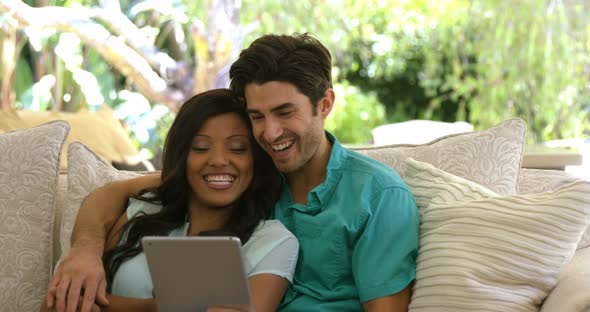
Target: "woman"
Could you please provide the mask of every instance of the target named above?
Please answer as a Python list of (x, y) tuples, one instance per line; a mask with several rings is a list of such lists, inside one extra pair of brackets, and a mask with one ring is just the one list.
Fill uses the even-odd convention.
[(254, 311), (275, 311), (292, 277), (297, 258), (298, 244), (294, 236), (279, 222), (270, 219), (273, 206), (279, 195), (280, 177), (271, 160), (254, 141), (248, 116), (244, 107), (234, 100), (226, 88), (204, 92), (191, 98), (180, 109), (170, 129), (165, 142), (160, 187), (147, 189), (130, 199), (126, 214), (121, 216), (109, 233), (103, 259), (108, 284), (109, 302), (108, 311), (153, 310), (156, 306), (152, 293), (152, 284), (140, 241), (143, 236), (230, 235), (239, 237), (242, 242), (242, 253), (248, 262), (257, 261), (247, 270)]

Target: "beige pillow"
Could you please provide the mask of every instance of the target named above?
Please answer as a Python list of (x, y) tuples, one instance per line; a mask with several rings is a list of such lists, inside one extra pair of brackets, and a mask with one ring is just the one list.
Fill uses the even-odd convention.
[(525, 140), (526, 125), (523, 119), (517, 118), (505, 121), (490, 129), (484, 131), (445, 136), (425, 145), (413, 145), (405, 144), (363, 148), (355, 148), (356, 151), (378, 160), (390, 166), (404, 177), (404, 161), (409, 157), (431, 164), (440, 169), (470, 180), (488, 188), (499, 194), (513, 194), (517, 193), (518, 180)]
[(96, 154), (82, 143), (76, 142), (69, 145), (68, 152), (68, 189), (65, 208), (63, 213), (60, 234), (61, 256), (56, 265), (56, 268), (63, 261), (63, 257), (69, 252), (70, 246), (70, 241), (74, 224), (81, 204), (84, 198), (95, 189), (113, 181), (131, 178), (141, 175), (141, 173), (125, 171), (120, 171), (115, 168), (106, 160)]
[(581, 180), (563, 186), (554, 192), (523, 195), (498, 195), (482, 186), (438, 169), (428, 164), (409, 159), (406, 163), (406, 181), (414, 195), (421, 217), (420, 232), (420, 244), (417, 262), (417, 275), (409, 311), (537, 311), (549, 292), (556, 284), (562, 271), (572, 258), (583, 232), (590, 221), (590, 182)]
[(62, 121), (55, 121), (36, 127), (0, 134), (0, 306), (2, 311), (38, 311), (49, 281), (52, 261), (52, 230), (56, 190), (59, 168), (59, 158), (63, 143), (70, 129), (69, 123)]

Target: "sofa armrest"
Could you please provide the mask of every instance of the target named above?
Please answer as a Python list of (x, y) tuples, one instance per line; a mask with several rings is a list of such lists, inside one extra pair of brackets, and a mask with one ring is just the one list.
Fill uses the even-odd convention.
[(541, 308), (540, 312), (579, 312), (590, 311), (590, 246), (577, 251), (572, 260), (561, 274), (559, 281), (555, 288), (551, 291)]

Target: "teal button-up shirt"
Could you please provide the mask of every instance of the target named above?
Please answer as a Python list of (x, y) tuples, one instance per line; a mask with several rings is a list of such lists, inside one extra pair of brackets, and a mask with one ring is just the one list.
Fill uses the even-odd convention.
[(326, 180), (309, 193), (307, 205), (294, 203), (288, 187), (284, 185), (282, 195), (275, 207), (275, 216), (299, 239), (300, 253), (292, 285), (288, 289), (279, 309), (283, 311), (358, 311), (363, 309), (362, 304), (367, 301), (399, 292), (415, 279), (415, 263), (418, 249), (419, 229), (418, 213), (412, 194), (397, 173), (389, 167), (377, 161), (343, 147), (331, 134), (326, 133), (333, 145), (327, 169)]

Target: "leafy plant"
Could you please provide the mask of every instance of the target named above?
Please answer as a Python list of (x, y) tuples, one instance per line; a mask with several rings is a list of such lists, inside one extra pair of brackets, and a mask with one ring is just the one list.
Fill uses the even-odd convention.
[(337, 96), (334, 107), (325, 124), (326, 129), (336, 136), (342, 143), (349, 144), (367, 144), (371, 142), (372, 135), (371, 130), (384, 122), (385, 116), (385, 110), (383, 104), (381, 104), (374, 93), (363, 92), (358, 88), (349, 84), (348, 82), (343, 82), (334, 85), (334, 89)]
[(537, 142), (554, 139), (579, 137), (590, 134), (590, 119), (584, 101), (590, 91), (587, 85), (590, 64), (584, 41), (585, 34), (579, 32), (581, 21), (586, 20), (590, 15), (573, 2), (569, 6), (560, 1), (522, 0), (517, 7), (506, 1), (477, 1), (464, 9), (458, 22), (433, 32), (434, 39), (425, 51), (425, 63), (421, 85), (434, 96), (428, 109), (433, 110), (445, 99), (450, 98), (458, 107), (458, 116), (463, 116), (478, 128), (487, 128), (505, 119), (516, 116), (524, 118), (528, 123), (530, 141)]

